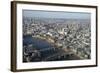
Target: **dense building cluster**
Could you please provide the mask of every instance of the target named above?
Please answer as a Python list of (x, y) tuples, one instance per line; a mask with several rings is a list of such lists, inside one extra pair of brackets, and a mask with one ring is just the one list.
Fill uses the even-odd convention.
[[(70, 50), (76, 55), (82, 59), (89, 59), (91, 58), (90, 54), (91, 56), (91, 31), (90, 20), (88, 19), (66, 19), (60, 18), (62, 19), (58, 18), (60, 19), (54, 18), (41, 18), (33, 17), (35, 18), (28, 17), (24, 17), (23, 20), (23, 36), (30, 35), (33, 37), (37, 37), (45, 40), (57, 47), (66, 51), (69, 50)], [(24, 45), (24, 50), (25, 50), (26, 47), (26, 51), (28, 46), (28, 52), (24, 51), (24, 53), (24, 55), (29, 53), (30, 52), (34, 52), (37, 54), (31, 53), (31, 57), (33, 55), (35, 55), (39, 57), (41, 57), (40, 53), (35, 49), (33, 49), (32, 45), (27, 45), (29, 46)], [(26, 58), (26, 56), (23, 57)], [(28, 58), (27, 62), (29, 60)], [(41, 58), (37, 58), (39, 59)]]

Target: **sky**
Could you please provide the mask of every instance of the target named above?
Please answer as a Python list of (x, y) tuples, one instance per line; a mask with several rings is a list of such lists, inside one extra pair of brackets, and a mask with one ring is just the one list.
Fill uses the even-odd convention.
[(50, 11), (36, 10), (23, 10), (23, 16), (28, 17), (34, 17), (47, 18), (60, 18), (73, 19), (90, 19), (91, 18), (91, 14), (90, 13), (76, 12), (72, 12), (58, 11)]

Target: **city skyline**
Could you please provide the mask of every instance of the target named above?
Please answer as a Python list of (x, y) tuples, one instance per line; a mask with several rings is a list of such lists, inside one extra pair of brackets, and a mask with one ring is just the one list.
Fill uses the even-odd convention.
[(23, 62), (31, 62), (48, 61), (54, 61), (71, 60), (78, 60), (91, 59), (91, 31), (90, 14), (88, 13), (65, 12), (57, 11), (59, 12), (51, 11), (30, 11), (24, 10), (23, 13)]

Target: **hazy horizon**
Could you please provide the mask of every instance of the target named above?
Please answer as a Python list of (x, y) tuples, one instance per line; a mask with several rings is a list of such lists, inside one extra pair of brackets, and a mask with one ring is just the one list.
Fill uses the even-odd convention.
[(91, 18), (91, 14), (90, 13), (76, 12), (72, 12), (58, 11), (50, 11), (36, 10), (25, 10), (24, 8), (23, 12), (23, 16), (26, 17), (33, 17), (46, 18), (55, 18), (68, 19), (90, 19)]

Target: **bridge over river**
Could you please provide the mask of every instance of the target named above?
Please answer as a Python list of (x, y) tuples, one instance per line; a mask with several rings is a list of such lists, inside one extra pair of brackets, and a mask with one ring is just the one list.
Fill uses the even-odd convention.
[[(44, 61), (48, 61), (61, 60), (74, 60), (79, 59), (81, 58), (76, 55), (75, 54), (73, 51), (69, 50), (66, 51), (62, 49), (58, 49), (57, 48), (57, 52), (54, 53), (42, 59)], [(56, 51), (56, 49), (54, 49), (55, 51)]]
[[(28, 55), (29, 52), (30, 55), (29, 56), (25, 56), (24, 57), (25, 60), (27, 57), (31, 60), (29, 61), (32, 62), (39, 60), (37, 61), (51, 61), (66, 60), (76, 60), (81, 59), (76, 55), (75, 54), (72, 50), (68, 49), (59, 48), (56, 46), (55, 46), (44, 40), (39, 38), (34, 38), (30, 36), (25, 36), (23, 43), (24, 46), (26, 46), (26, 50), (24, 52), (28, 54), (26, 55)], [(27, 47), (30, 45), (30, 44), (34, 46)], [(31, 56), (30, 52), (31, 53), (32, 53), (33, 56)], [(23, 49), (25, 49), (24, 47)], [(39, 53), (39, 57), (38, 55)], [(33, 49), (34, 48), (36, 49)]]
[[(63, 49), (52, 47), (48, 47), (50, 48), (45, 48), (37, 51), (42, 52), (48, 52), (48, 55), (44, 54), (46, 55), (42, 58), (42, 61), (48, 61), (61, 60), (73, 60), (80, 59), (80, 57), (75, 54), (72, 50), (67, 49)], [(50, 52), (50, 50), (51, 50), (51, 51)]]

